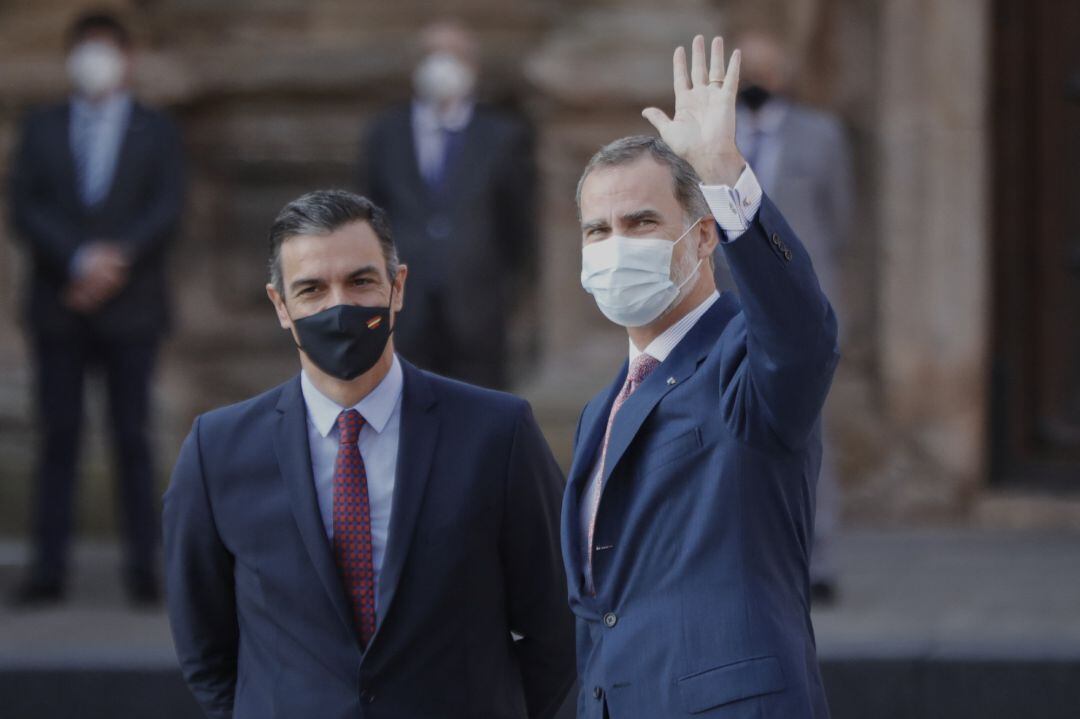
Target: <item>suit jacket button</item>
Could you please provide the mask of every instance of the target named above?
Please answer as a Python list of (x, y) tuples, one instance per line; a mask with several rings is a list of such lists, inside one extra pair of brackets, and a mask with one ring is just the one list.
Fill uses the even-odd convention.
[(781, 239), (778, 233), (773, 233), (771, 240), (773, 245), (780, 248), (781, 243)]
[(613, 628), (618, 622), (618, 618), (616, 614), (612, 612), (607, 612), (609, 613), (604, 614), (602, 619), (604, 624), (609, 628)]
[(791, 250), (786, 248), (785, 248), (783, 253), (786, 260), (790, 262), (792, 260), (793, 254)]
[(593, 690), (593, 694), (594, 698), (598, 700), (603, 697), (603, 691), (601, 687), (597, 686)]

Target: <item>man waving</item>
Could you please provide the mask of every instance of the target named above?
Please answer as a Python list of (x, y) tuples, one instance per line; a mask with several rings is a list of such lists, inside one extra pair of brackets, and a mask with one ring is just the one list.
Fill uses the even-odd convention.
[[(562, 537), (571, 604), (578, 621), (579, 718), (675, 717), (690, 714), (723, 717), (827, 718), (809, 611), (808, 561), (813, 533), (814, 494), (821, 453), (819, 417), (837, 359), (835, 318), (803, 247), (761, 188), (734, 142), (740, 55), (735, 51), (725, 74), (723, 40), (714, 38), (708, 64), (704, 38), (694, 38), (690, 69), (681, 46), (674, 55), (675, 113), (671, 119), (654, 107), (642, 112), (664, 138), (628, 137), (605, 146), (589, 161), (577, 189), (582, 235), (582, 283), (608, 319), (628, 329), (629, 358), (611, 384), (586, 405), (577, 430), (574, 461), (564, 502)], [(718, 244), (742, 297), (717, 293), (709, 265)]]

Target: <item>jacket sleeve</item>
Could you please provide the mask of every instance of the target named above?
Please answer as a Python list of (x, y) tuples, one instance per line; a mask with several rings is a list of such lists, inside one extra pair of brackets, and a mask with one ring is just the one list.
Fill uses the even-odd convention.
[(185, 178), (183, 145), (179, 131), (172, 121), (163, 115), (158, 118), (158, 135), (153, 158), (153, 171), (150, 175), (148, 201), (142, 211), (132, 219), (126, 230), (117, 239), (133, 265), (146, 257), (157, 253), (174, 237), (178, 229), (184, 203)]
[(513, 643), (525, 690), (528, 714), (531, 719), (549, 719), (558, 711), (576, 678), (572, 617), (567, 604), (566, 580), (560, 553), (559, 518), (564, 479), (527, 403), (518, 418), (508, 462), (505, 504), (502, 522), (502, 562), (507, 584), (508, 614), (512, 631), (522, 637)]
[(817, 280), (808, 254), (769, 197), (764, 197), (756, 218), (739, 238), (721, 245), (739, 292), (746, 325), (745, 345), (728, 351), (739, 355), (735, 381), (722, 383), (722, 400), (726, 415), (738, 426), (737, 433), (752, 441), (770, 438), (793, 452), (802, 449), (810, 437), (826, 397), (838, 359), (836, 317)]
[(193, 429), (183, 444), (169, 487), (164, 496), (164, 539), (167, 606), (175, 646), (183, 675), (196, 700), (210, 719), (231, 719), (237, 674), (238, 633), (234, 588), (233, 557), (220, 539), (206, 487), (200, 444), (200, 419), (196, 419)]
[(16, 235), (26, 242), (35, 259), (57, 276), (68, 278), (71, 261), (83, 238), (82, 230), (70, 222), (56, 205), (55, 192), (50, 186), (51, 182), (44, 172), (46, 164), (41, 156), (41, 131), (42, 115), (29, 115), (23, 123), (18, 144), (14, 152), (9, 184), (11, 215)]

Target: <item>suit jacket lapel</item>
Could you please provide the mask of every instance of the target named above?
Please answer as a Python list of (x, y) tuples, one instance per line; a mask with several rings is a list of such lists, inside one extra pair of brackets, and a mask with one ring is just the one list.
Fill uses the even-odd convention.
[(391, 606), (404, 568), (431, 469), (439, 431), (438, 415), (435, 409), (437, 401), (429, 382), (419, 370), (407, 362), (401, 361), (404, 374), (397, 465), (386, 554), (380, 573), (377, 592), (378, 635)]
[(669, 357), (661, 363), (621, 407), (614, 422), (605, 460), (603, 483), (605, 487), (613, 470), (625, 453), (645, 420), (660, 400), (694, 373), (701, 362), (714, 347), (722, 329), (735, 313), (735, 302), (729, 294), (724, 294), (706, 312), (674, 349)]
[(591, 476), (603, 438), (610, 409), (625, 380), (628, 364), (624, 362), (622, 369), (613, 382), (588, 405), (582, 415), (577, 445), (574, 449), (574, 457), (570, 470), (563, 503), (562, 542), (567, 573), (573, 587), (575, 577), (581, 578), (581, 557), (579, 516), (582, 491)]
[(299, 378), (285, 386), (277, 406), (280, 415), (275, 445), (279, 465), (290, 495), (292, 510), (303, 542), (317, 573), (341, 620), (351, 635), (355, 636), (354, 623), (320, 513), (313, 478), (307, 427), (307, 413), (300, 386)]
[(136, 163), (144, 157), (145, 153), (139, 145), (144, 135), (148, 125), (148, 119), (145, 112), (141, 106), (133, 101), (129, 113), (123, 137), (119, 146), (114, 171), (110, 180), (110, 184), (101, 206), (107, 209), (110, 204), (120, 193), (121, 186), (136, 174), (132, 172)]
[(66, 194), (65, 201), (72, 207), (82, 211), (81, 195), (79, 190), (75, 167), (75, 162), (71, 140), (72, 107), (70, 101), (64, 105), (62, 112), (57, 115), (58, 120), (54, 133), (54, 141), (59, 153), (61, 177), (60, 181), (63, 190)]
[(417, 147), (411, 106), (406, 106), (403, 110), (403, 119), (393, 124), (397, 135), (395, 142), (397, 147), (398, 165), (403, 173), (405, 182), (413, 188), (413, 196), (419, 198), (427, 198), (430, 192), (430, 188), (421, 173), (419, 165), (419, 151)]

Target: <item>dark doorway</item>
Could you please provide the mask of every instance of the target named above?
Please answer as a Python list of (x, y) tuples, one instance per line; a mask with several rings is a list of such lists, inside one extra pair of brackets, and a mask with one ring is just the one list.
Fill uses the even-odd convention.
[(991, 405), (992, 474), (997, 483), (1050, 486), (1080, 490), (1080, 3), (1075, 0), (997, 0), (994, 4), (990, 120), (992, 124), (994, 160), (992, 197), (994, 330)]

